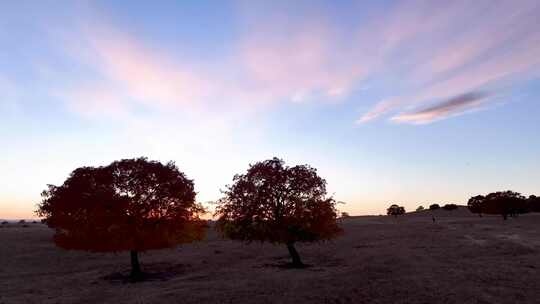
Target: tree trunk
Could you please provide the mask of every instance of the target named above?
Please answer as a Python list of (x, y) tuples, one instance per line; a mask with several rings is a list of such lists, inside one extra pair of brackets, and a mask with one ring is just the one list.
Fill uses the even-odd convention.
[(130, 251), (131, 263), (131, 273), (130, 275), (132, 279), (137, 279), (141, 277), (142, 273), (140, 267), (138, 256), (138, 252), (134, 250), (132, 250)]
[(507, 220), (507, 214), (503, 213), (502, 216), (503, 216), (503, 220)]
[(292, 259), (292, 266), (296, 268), (300, 268), (304, 266), (304, 265), (301, 261), (300, 257), (297, 251), (294, 246), (294, 242), (288, 242), (287, 245), (288, 250), (290, 255)]

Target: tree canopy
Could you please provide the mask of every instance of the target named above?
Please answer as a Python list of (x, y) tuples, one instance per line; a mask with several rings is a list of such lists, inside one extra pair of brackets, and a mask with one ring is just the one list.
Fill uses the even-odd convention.
[(472, 213), (477, 213), (480, 217), (482, 214), (482, 209), (486, 198), (482, 195), (476, 195), (478, 196), (474, 196), (469, 199), (467, 205), (469, 209)]
[(396, 204), (392, 204), (387, 210), (387, 215), (391, 215), (396, 216), (401, 215), (405, 213), (405, 208)]
[(458, 206), (456, 204), (448, 203), (450, 204), (445, 204), (442, 208), (445, 210), (450, 211), (458, 209)]
[(245, 174), (234, 175), (233, 183), (224, 192), (224, 197), (217, 202), (218, 206), (215, 214), (218, 218), (217, 227), (225, 236), (233, 239), (245, 241), (266, 241), (274, 243), (282, 243), (287, 245), (295, 266), (301, 266), (300, 259), (294, 247), (295, 242), (309, 242), (332, 239), (342, 231), (337, 225), (335, 203), (331, 197), (327, 197), (326, 186), (326, 181), (317, 175), (316, 169), (306, 165), (286, 166), (282, 159), (274, 158), (251, 165)]
[(540, 212), (540, 197), (538, 197), (534, 195), (530, 195), (528, 199), (527, 200), (527, 207), (530, 212)]
[(137, 252), (146, 250), (173, 247), (179, 244), (203, 239), (207, 224), (198, 217), (204, 210), (201, 205), (196, 203), (193, 181), (189, 179), (171, 162), (164, 164), (144, 158), (119, 160), (102, 167), (82, 167), (73, 171), (65, 182), (60, 186), (49, 185), (42, 195), (43, 199), (36, 214), (44, 218), (48, 226), (55, 229), (54, 241), (60, 248), (73, 249), (103, 252), (132, 251), (132, 271), (139, 272)]
[(480, 214), (500, 214), (505, 220), (509, 216), (514, 216), (521, 213), (525, 213), (530, 211), (528, 207), (529, 205), (528, 201), (524, 196), (517, 192), (511, 191), (503, 191), (499, 192), (494, 192), (485, 196), (479, 195), (470, 198), (468, 202), (468, 206), (471, 212)]

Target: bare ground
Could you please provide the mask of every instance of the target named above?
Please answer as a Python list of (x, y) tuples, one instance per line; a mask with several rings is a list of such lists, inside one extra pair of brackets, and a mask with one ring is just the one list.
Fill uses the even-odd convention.
[(454, 211), (435, 211), (436, 223), (432, 222), (431, 211), (409, 214), (398, 218), (384, 217), (353, 217), (341, 221), (346, 234), (332, 242), (297, 246), (306, 264), (313, 265), (305, 269), (289, 269), (278, 266), (289, 261), (286, 247), (258, 243), (246, 244), (220, 239), (212, 232), (206, 241), (169, 250), (151, 251), (141, 255), (142, 269), (155, 275), (151, 280), (139, 283), (126, 283), (120, 278), (129, 272), (129, 257), (128, 253), (98, 254), (63, 250), (55, 247), (51, 241), (52, 231), (41, 224), (30, 224), (26, 229), (14, 223), (0, 228), (0, 303), (456, 303), (540, 303), (540, 214), (530, 214), (506, 221), (494, 216), (480, 218), (463, 209)]

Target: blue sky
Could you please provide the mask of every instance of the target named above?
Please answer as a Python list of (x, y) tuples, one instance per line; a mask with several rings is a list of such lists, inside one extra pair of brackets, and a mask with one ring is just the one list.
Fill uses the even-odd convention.
[(408, 210), (432, 203), (464, 203), (471, 195), (509, 189), (527, 194), (540, 194), (540, 101), (540, 3), (525, 1), (380, 1), (369, 3), (365, 1), (228, 1), (162, 1), (158, 3), (129, 1), (14, 1), (0, 4), (0, 140), (2, 147), (0, 183), (0, 218), (30, 218), (46, 184), (59, 184), (79, 165), (104, 165), (116, 159), (143, 156), (163, 161), (173, 160), (195, 182), (199, 201), (216, 200), (233, 175), (244, 171), (250, 163), (278, 155), (289, 164), (307, 163), (319, 169), (320, 175), (327, 179), (329, 192), (337, 199), (348, 203), (338, 207), (353, 214), (380, 214), (391, 203), (403, 204)]

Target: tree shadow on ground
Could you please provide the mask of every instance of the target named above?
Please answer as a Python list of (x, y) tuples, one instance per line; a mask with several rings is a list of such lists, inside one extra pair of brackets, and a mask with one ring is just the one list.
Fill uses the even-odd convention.
[(310, 264), (296, 265), (290, 262), (277, 262), (275, 263), (266, 263), (261, 266), (258, 266), (258, 268), (276, 268), (283, 269), (300, 270), (304, 269), (311, 268), (314, 266)]
[(178, 264), (170, 264), (160, 263), (158, 264), (151, 264), (146, 266), (141, 275), (135, 277), (131, 276), (129, 270), (124, 271), (120, 272), (116, 272), (103, 276), (102, 279), (111, 283), (116, 284), (136, 283), (145, 282), (160, 282), (167, 281), (173, 278), (186, 273), (190, 265)]

